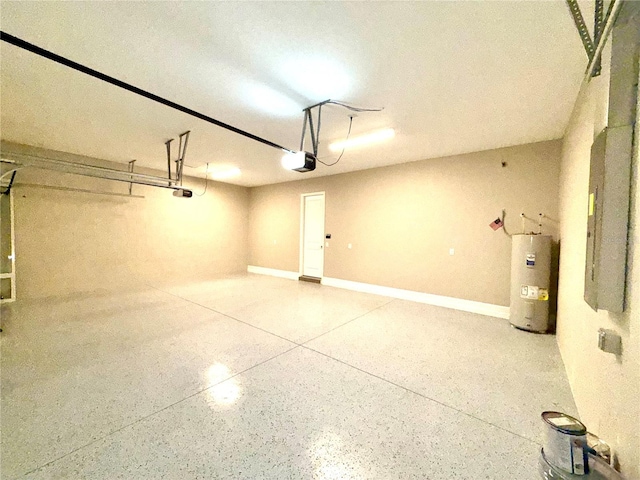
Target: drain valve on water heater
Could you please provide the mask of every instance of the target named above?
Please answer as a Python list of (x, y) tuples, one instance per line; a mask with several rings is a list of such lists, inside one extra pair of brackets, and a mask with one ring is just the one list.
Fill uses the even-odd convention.
[(603, 351), (609, 353), (616, 355), (621, 355), (622, 351), (622, 344), (621, 337), (614, 331), (609, 329), (605, 329), (601, 328), (598, 332), (598, 348)]

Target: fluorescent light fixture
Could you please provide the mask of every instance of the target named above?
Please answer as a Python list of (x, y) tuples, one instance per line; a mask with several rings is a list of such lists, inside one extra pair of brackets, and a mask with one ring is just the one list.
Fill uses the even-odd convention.
[(302, 151), (293, 153), (289, 152), (283, 156), (281, 161), (282, 165), (285, 169), (298, 171), (299, 172), (305, 172), (314, 170), (316, 166), (316, 160), (315, 156), (307, 152)]
[(392, 138), (396, 135), (394, 129), (388, 128), (348, 139), (349, 140), (335, 142), (329, 145), (329, 149), (333, 151), (340, 151), (347, 148), (358, 147), (387, 140)]
[(241, 175), (241, 170), (237, 167), (229, 167), (231, 168), (215, 169), (209, 172), (210, 177), (216, 180), (222, 180), (236, 177)]

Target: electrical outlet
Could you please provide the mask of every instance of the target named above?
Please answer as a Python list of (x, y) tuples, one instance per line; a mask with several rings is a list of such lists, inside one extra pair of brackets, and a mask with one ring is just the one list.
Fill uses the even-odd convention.
[(449, 251), (449, 255), (452, 255), (450, 256), (454, 255), (455, 251), (454, 252), (454, 248), (450, 248)]
[(603, 351), (609, 353), (616, 355), (622, 355), (622, 340), (620, 335), (613, 330), (600, 328), (598, 332), (598, 348)]

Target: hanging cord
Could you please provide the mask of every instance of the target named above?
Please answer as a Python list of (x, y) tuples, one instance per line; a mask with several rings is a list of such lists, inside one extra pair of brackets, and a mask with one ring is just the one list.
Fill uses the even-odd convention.
[[(331, 104), (343, 107), (351, 111), (359, 113), (366, 112), (378, 112), (383, 110), (385, 108), (381, 107), (369, 108), (357, 107), (347, 102), (329, 99), (319, 104), (308, 108), (310, 109), (316, 106), (321, 107), (326, 104)], [(346, 150), (346, 144), (345, 144), (338, 158), (334, 162), (328, 163), (317, 157), (316, 160), (320, 163), (326, 166), (331, 166), (335, 165), (340, 161)], [(352, 127), (354, 115), (350, 115), (350, 121), (347, 135), (344, 141), (345, 143), (349, 139)], [(318, 117), (318, 137), (320, 130), (320, 109)]]
[(382, 107), (378, 108), (366, 108), (356, 107), (349, 104), (349, 103), (336, 100), (329, 100), (325, 103), (330, 104), (332, 104), (341, 106), (355, 112), (376, 112), (381, 111), (385, 108)]
[(204, 191), (200, 194), (195, 193), (193, 194), (199, 197), (204, 196), (207, 190), (208, 184), (208, 171), (209, 163), (206, 164), (205, 179), (205, 186)]
[(3, 181), (4, 177), (9, 176), (11, 176), (21, 168), (23, 167), (17, 167), (7, 171), (1, 175), (0, 176), (0, 181)]
[[(538, 231), (536, 232), (532, 230), (528, 233), (526, 231), (525, 220), (535, 221), (535, 218), (527, 217), (524, 212), (520, 213), (522, 234), (525, 235), (542, 235), (542, 219), (546, 217), (544, 213), (539, 213), (538, 218)], [(504, 209), (503, 211), (503, 220), (504, 218)]]
[(504, 222), (506, 217), (506, 211), (507, 210), (503, 209), (502, 212), (501, 220), (503, 224), (502, 228), (504, 233), (509, 237), (512, 237), (513, 235), (507, 232), (506, 226)]
[(319, 159), (321, 158), (317, 158), (317, 161), (321, 163), (326, 166), (332, 166), (338, 163), (342, 157), (345, 151), (346, 147), (346, 143), (349, 138), (351, 132), (353, 120), (354, 116), (350, 116), (350, 121), (349, 125), (348, 132), (345, 139), (345, 144), (339, 156), (335, 162), (331, 163), (326, 163)]
[(16, 168), (4, 174), (0, 177), (0, 180), (6, 175), (10, 173), (12, 175), (11, 176), (5, 191), (0, 193), (3, 195), (8, 195), (11, 191), (18, 169)]

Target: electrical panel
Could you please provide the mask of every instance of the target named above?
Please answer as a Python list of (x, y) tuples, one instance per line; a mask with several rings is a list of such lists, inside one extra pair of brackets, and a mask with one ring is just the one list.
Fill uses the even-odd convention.
[(595, 311), (602, 309), (617, 313), (624, 312), (625, 300), (631, 169), (634, 141), (633, 131), (637, 113), (636, 109), (639, 70), (637, 53), (640, 47), (640, 2), (625, 2), (611, 35), (611, 60), (607, 128), (597, 136), (592, 146), (588, 202), (587, 247), (585, 263), (585, 300)]
[(606, 129), (597, 137), (592, 146), (591, 153), (588, 206), (587, 240), (585, 270), (585, 278), (584, 299), (595, 311), (598, 307), (599, 264), (601, 241), (601, 223), (602, 201), (604, 190), (604, 166), (606, 139)]
[(592, 147), (588, 204), (587, 243), (585, 267), (585, 282), (584, 299), (595, 311), (602, 309), (619, 313), (624, 312), (624, 301), (626, 274), (627, 241), (629, 206), (632, 126), (621, 126), (616, 128), (608, 128), (599, 134)]

